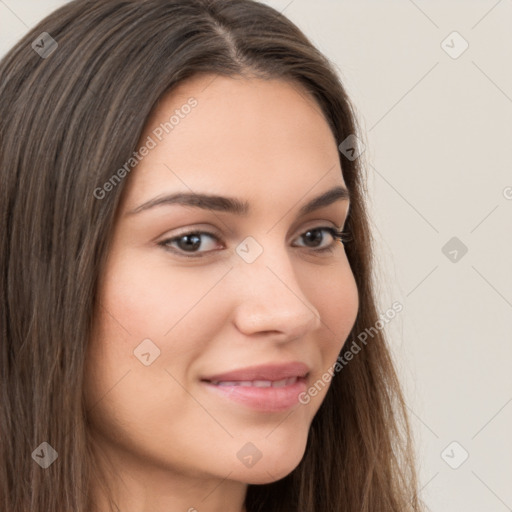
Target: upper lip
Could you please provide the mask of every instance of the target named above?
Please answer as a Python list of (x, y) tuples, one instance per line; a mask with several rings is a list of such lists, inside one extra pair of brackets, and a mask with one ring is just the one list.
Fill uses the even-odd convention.
[(278, 381), (284, 379), (295, 377), (304, 377), (308, 374), (310, 370), (308, 366), (301, 362), (291, 362), (282, 364), (269, 364), (247, 367), (219, 374), (204, 377), (202, 380), (213, 381), (253, 381), (257, 380)]

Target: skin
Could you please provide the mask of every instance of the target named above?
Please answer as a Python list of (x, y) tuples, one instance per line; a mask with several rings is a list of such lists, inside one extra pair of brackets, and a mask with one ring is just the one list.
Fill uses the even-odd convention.
[[(316, 102), (297, 85), (278, 80), (197, 76), (182, 83), (161, 101), (148, 121), (140, 143), (193, 96), (199, 103), (130, 173), (116, 219), (114, 235), (99, 289), (99, 306), (86, 360), (85, 395), (91, 422), (91, 433), (101, 464), (108, 462), (114, 467), (107, 473), (122, 512), (242, 512), (248, 484), (263, 484), (279, 480), (291, 472), (302, 460), (311, 423), (327, 392), (328, 384), (306, 406), (298, 403), (286, 411), (263, 413), (212, 393), (199, 381), (201, 377), (257, 364), (300, 361), (310, 365), (309, 387), (334, 363), (356, 319), (359, 304), (357, 287), (343, 246), (338, 240), (332, 253), (320, 257), (302, 236), (308, 229), (327, 226), (343, 228), (350, 202), (341, 200), (302, 217), (296, 217), (301, 206), (335, 185), (345, 186), (336, 141)], [(247, 217), (179, 205), (162, 205), (131, 215), (127, 213), (145, 202), (162, 194), (178, 192), (208, 192), (248, 201), (252, 211)], [(202, 234), (199, 259), (180, 257), (157, 243), (196, 228), (219, 234), (219, 241)], [(252, 264), (243, 260), (234, 249), (249, 235), (264, 249)], [(161, 354), (147, 367), (133, 353), (144, 339), (151, 339)], [(246, 468), (236, 454), (249, 441), (263, 454), (255, 465)], [(92, 491), (100, 511), (107, 511), (102, 491), (98, 485)], [(325, 230), (318, 245), (327, 246), (334, 241)], [(186, 256), (186, 244), (172, 246)]]

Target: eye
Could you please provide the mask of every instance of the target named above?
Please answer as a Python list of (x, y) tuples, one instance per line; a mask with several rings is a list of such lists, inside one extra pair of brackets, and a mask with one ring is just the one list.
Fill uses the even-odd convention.
[[(311, 248), (316, 252), (331, 252), (335, 249), (337, 240), (341, 241), (342, 243), (348, 240), (343, 232), (336, 229), (336, 228), (329, 226), (310, 228), (299, 237), (307, 241), (307, 244), (314, 244), (312, 245), (306, 245), (305, 248)], [(318, 248), (325, 239), (325, 232), (329, 233), (332, 240), (328, 244)]]
[[(174, 237), (166, 239), (157, 244), (165, 249), (184, 258), (198, 258), (203, 257), (205, 253), (209, 253), (215, 251), (215, 244), (212, 244), (212, 250), (207, 250), (199, 251), (200, 248), (204, 248), (203, 237), (219, 242), (219, 238), (216, 234), (205, 231), (192, 231), (183, 233)], [(299, 247), (310, 249), (314, 253), (318, 253), (331, 252), (335, 250), (338, 239), (342, 244), (350, 240), (345, 233), (331, 226), (323, 226), (309, 229), (303, 233), (298, 238), (307, 240), (306, 245), (299, 245)], [(322, 243), (325, 239), (325, 231), (330, 235), (331, 241), (322, 247)]]
[[(162, 246), (166, 249), (174, 253), (187, 252), (192, 254), (181, 254), (186, 257), (199, 257), (203, 255), (202, 253), (196, 254), (198, 249), (205, 246), (201, 238), (205, 236), (218, 241), (218, 237), (213, 233), (202, 231), (195, 231), (181, 234), (175, 237), (167, 239), (159, 243), (158, 245)], [(204, 252), (213, 252), (211, 251), (201, 251)], [(178, 249), (174, 248), (175, 245)]]

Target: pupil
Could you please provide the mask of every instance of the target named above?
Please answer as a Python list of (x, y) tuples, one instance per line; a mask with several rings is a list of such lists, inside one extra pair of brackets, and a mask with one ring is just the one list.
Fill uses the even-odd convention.
[[(320, 230), (310, 230), (306, 232), (305, 236), (306, 240), (309, 239), (313, 239), (313, 243), (315, 240), (321, 242), (322, 236)], [(312, 233), (316, 234), (316, 236), (310, 236), (311, 234)]]
[(194, 234), (192, 235), (185, 235), (181, 237), (180, 242), (184, 240), (188, 242), (192, 242), (192, 244), (188, 243), (183, 245), (182, 249), (183, 247), (185, 250), (192, 249), (196, 249), (200, 247), (200, 238), (198, 235)]

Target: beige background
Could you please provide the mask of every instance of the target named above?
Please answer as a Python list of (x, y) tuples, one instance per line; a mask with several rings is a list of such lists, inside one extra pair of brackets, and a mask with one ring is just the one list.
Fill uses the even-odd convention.
[[(386, 327), (403, 381), (417, 441), (422, 494), (432, 512), (512, 512), (512, 369), (512, 0), (458, 1), (266, 0), (298, 24), (336, 66), (357, 108), (363, 130), (373, 222), (378, 245), (381, 309), (384, 313), (396, 299), (405, 307)], [(65, 3), (57, 0), (0, 0), (0, 54), (4, 54), (26, 31), (55, 8)], [(455, 236), (455, 246), (443, 247)], [(460, 243), (469, 250), (462, 256)], [(468, 458), (455, 470), (467, 452)]]

